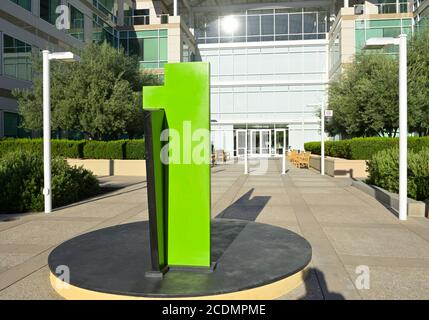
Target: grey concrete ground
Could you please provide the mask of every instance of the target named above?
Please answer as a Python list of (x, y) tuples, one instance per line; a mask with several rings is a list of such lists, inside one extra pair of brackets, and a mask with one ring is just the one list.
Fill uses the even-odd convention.
[[(311, 170), (295, 168), (289, 165), (286, 176), (280, 175), (280, 160), (270, 160), (266, 174), (261, 174), (251, 165), (249, 175), (244, 175), (242, 164), (219, 165), (212, 170), (212, 216), (252, 220), (284, 227), (301, 234), (310, 242), (313, 248), (313, 256), (310, 272), (305, 283), (280, 299), (429, 299), (429, 220), (424, 218), (411, 218), (405, 222), (400, 222), (393, 214), (374, 199), (349, 185), (348, 180), (323, 177)], [(0, 215), (0, 299), (60, 299), (50, 287), (48, 277), (47, 258), (51, 250), (60, 243), (79, 234), (109, 226), (147, 219), (146, 185), (142, 178), (126, 177), (105, 177), (100, 179), (105, 187), (121, 188), (107, 194), (56, 211), (51, 214)], [(369, 288), (359, 288), (363, 278), (362, 271), (369, 270)]]

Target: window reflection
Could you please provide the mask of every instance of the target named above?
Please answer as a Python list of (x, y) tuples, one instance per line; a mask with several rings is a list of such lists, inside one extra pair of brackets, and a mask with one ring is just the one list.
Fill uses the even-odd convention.
[(327, 13), (324, 9), (320, 10), (317, 8), (291, 8), (287, 9), (249, 10), (247, 12), (225, 16), (216, 16), (212, 14), (208, 16), (196, 16), (197, 23), (195, 32), (198, 43), (252, 42), (258, 41), (273, 41), (315, 39), (325, 39), (327, 30)]

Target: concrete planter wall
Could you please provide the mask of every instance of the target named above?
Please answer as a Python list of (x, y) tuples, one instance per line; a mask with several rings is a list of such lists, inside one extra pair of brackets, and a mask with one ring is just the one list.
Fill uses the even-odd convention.
[[(366, 160), (351, 160), (339, 158), (327, 157), (325, 159), (325, 174), (334, 177), (341, 177), (358, 178), (360, 179), (369, 177), (366, 171), (367, 166), (366, 164)], [(320, 165), (321, 157), (318, 155), (311, 155), (310, 160), (310, 167), (314, 168), (315, 170), (320, 171)]]
[(82, 166), (86, 169), (92, 171), (95, 175), (100, 176), (111, 176), (115, 175), (128, 176), (146, 176), (146, 164), (145, 160), (119, 160), (97, 159), (72, 159), (68, 158), (67, 161), (71, 166)]

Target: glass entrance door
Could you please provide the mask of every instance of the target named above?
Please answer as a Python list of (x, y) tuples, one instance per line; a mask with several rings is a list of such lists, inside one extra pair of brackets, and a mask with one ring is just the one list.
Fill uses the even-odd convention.
[(283, 151), (286, 145), (286, 130), (284, 129), (275, 129), (274, 132), (274, 148), (273, 152), (275, 155), (279, 155), (279, 156), (283, 154)]
[(260, 130), (260, 155), (263, 156), (270, 156), (271, 144), (271, 133), (269, 129), (265, 130)]
[(236, 149), (237, 155), (238, 156), (244, 156), (246, 150), (247, 136), (247, 130), (236, 130), (236, 145), (237, 151)]
[(253, 156), (268, 156), (270, 155), (271, 147), (271, 137), (270, 130), (268, 129), (254, 129), (250, 130), (250, 155)]
[(260, 130), (250, 130), (250, 155), (259, 155), (260, 151)]

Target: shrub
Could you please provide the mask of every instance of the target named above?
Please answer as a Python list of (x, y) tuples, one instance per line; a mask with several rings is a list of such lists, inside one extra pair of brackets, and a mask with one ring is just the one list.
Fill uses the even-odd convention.
[(114, 141), (87, 141), (83, 148), (83, 154), (84, 158), (89, 159), (124, 159), (125, 148), (126, 140), (116, 140)]
[(145, 140), (143, 139), (137, 139), (135, 140), (128, 140), (125, 146), (125, 159), (145, 159)]
[(64, 139), (58, 140), (54, 139), (56, 140), (52, 140), (52, 145), (51, 147), (53, 156), (59, 156), (69, 158), (83, 158), (83, 149), (86, 142), (85, 140), (66, 140)]
[[(389, 191), (397, 193), (399, 190), (399, 149), (396, 147), (389, 149), (380, 151), (373, 155), (372, 159), (368, 163), (368, 167), (369, 177), (367, 181), (368, 183), (376, 185)], [(417, 200), (424, 200), (429, 198), (429, 148), (423, 148), (419, 151), (408, 151), (408, 196)]]
[[(17, 139), (9, 138), (7, 139), (0, 140), (0, 157), (5, 155), (10, 152), (20, 151), (24, 151), (35, 152), (41, 154), (43, 153), (43, 139)], [(83, 158), (83, 147), (86, 141), (82, 140), (77, 141), (73, 140), (53, 139), (51, 141), (51, 148), (52, 156), (61, 156), (71, 158)]]
[[(304, 144), (304, 149), (307, 151), (311, 152), (312, 154), (316, 154), (320, 155), (321, 153), (321, 143), (319, 142), (308, 142)], [(325, 155), (326, 153), (326, 142), (325, 144)]]
[(370, 159), (376, 153), (383, 150), (390, 149), (393, 147), (398, 145), (398, 139), (396, 138), (372, 137), (368, 138), (355, 138), (351, 140), (350, 147), (350, 159), (357, 160), (366, 160)]
[[(325, 141), (325, 155), (355, 160), (366, 160), (371, 159), (373, 155), (380, 151), (390, 149), (393, 147), (398, 146), (399, 140), (398, 138), (372, 137), (367, 138), (356, 138), (347, 140), (331, 141)], [(408, 137), (408, 146), (409, 150), (418, 151), (423, 149), (429, 147), (429, 137)], [(309, 142), (305, 144), (305, 150), (310, 151), (315, 154), (320, 154), (320, 142)]]
[[(0, 159), (0, 212), (7, 212), (42, 211), (44, 206), (43, 187), (43, 158), (40, 153), (27, 151), (17, 151), (15, 152), (10, 152)], [(97, 194), (99, 190), (98, 181), (91, 172), (80, 167), (70, 167), (64, 159), (56, 156), (52, 161), (52, 191), (53, 207), (62, 206), (82, 199)]]

